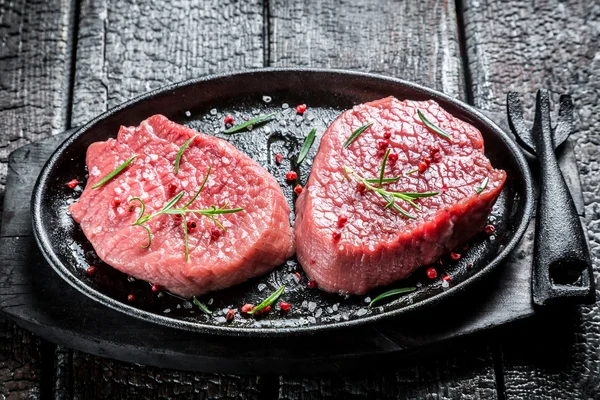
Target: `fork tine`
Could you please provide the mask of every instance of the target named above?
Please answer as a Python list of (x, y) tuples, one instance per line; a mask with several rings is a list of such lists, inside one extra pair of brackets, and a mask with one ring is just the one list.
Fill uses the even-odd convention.
[(573, 103), (571, 95), (560, 95), (560, 104), (558, 116), (557, 120), (557, 124), (553, 132), (553, 136), (554, 146), (555, 149), (561, 145), (569, 136), (573, 130)]
[(509, 125), (517, 140), (523, 148), (532, 154), (536, 154), (535, 147), (535, 143), (533, 140), (530, 129), (526, 125), (523, 115), (523, 110), (519, 96), (516, 92), (509, 92), (507, 95), (507, 112)]

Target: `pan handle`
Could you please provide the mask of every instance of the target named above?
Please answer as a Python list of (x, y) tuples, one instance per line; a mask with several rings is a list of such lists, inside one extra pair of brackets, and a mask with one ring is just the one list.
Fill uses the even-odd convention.
[(554, 301), (565, 300), (575, 303), (592, 303), (595, 299), (595, 289), (593, 280), (589, 282), (592, 275), (592, 265), (585, 235), (575, 205), (560, 169), (554, 151), (553, 134), (550, 123), (548, 93), (541, 90), (538, 95), (535, 119), (532, 135), (536, 143), (536, 151), (540, 168), (540, 176), (539, 197), (537, 209), (533, 273), (533, 300), (536, 305), (545, 305)]

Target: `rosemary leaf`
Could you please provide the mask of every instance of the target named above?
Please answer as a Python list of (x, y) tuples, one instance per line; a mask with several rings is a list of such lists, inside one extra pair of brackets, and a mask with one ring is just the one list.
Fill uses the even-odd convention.
[(424, 116), (420, 110), (416, 110), (419, 117), (424, 124), (428, 129), (450, 141), (452, 141), (452, 137), (446, 132), (442, 129), (431, 122)]
[(156, 214), (162, 213), (166, 213), (166, 211), (170, 210), (183, 196), (186, 193), (185, 190), (182, 190), (179, 194), (172, 198), (168, 203), (164, 205), (162, 210), (158, 213)]
[(404, 294), (416, 291), (416, 287), (405, 287), (407, 288), (403, 288), (395, 289), (385, 292), (378, 296), (370, 302), (369, 307), (372, 307), (375, 303), (380, 301), (388, 297), (395, 296), (395, 295)]
[(285, 290), (286, 287), (287, 286), (283, 285), (253, 309), (247, 313), (250, 314), (254, 314), (257, 312), (262, 310), (268, 306), (272, 304), (282, 295)]
[(117, 175), (122, 171), (129, 165), (130, 165), (137, 156), (138, 155), (135, 155), (127, 160), (107, 175), (101, 180), (93, 186), (92, 185), (92, 189), (95, 189), (103, 185), (109, 181)]
[(212, 169), (212, 165), (209, 165), (207, 172), (202, 183), (200, 187), (192, 198), (184, 205), (184, 209), (190, 206), (196, 199), (204, 187), (206, 183), (210, 173)]
[(185, 216), (185, 214), (182, 219), (183, 225), (184, 234), (185, 242), (185, 257), (187, 263), (189, 260), (189, 240), (188, 233), (187, 220)]
[(247, 129), (255, 125), (258, 125), (269, 121), (275, 117), (276, 113), (270, 113), (272, 114), (263, 115), (250, 119), (241, 124), (235, 126), (224, 131), (224, 133), (229, 134), (236, 133), (245, 129)]
[(369, 123), (360, 127), (354, 131), (351, 135), (345, 142), (342, 148), (346, 148), (351, 144), (367, 129), (374, 123), (372, 122)]
[(147, 226), (139, 224), (139, 226), (140, 226), (146, 230), (148, 237), (148, 244), (145, 246), (142, 245), (141, 247), (145, 249), (150, 247), (150, 246), (152, 242), (152, 237), (150, 229)]
[(304, 142), (297, 159), (297, 164), (299, 165), (304, 159), (308, 153), (314, 142), (316, 133), (316, 129), (314, 128), (313, 128), (306, 137)]
[(212, 315), (212, 311), (209, 310), (206, 305), (199, 301), (196, 297), (197, 296), (193, 296), (193, 303), (199, 307), (199, 309), (208, 315)]
[(182, 155), (185, 150), (198, 135), (195, 135), (184, 143), (180, 148), (177, 154), (174, 166), (174, 173), (178, 175), (179, 169), (179, 167)]
[(385, 170), (386, 163), (390, 153), (390, 149), (388, 148), (383, 158), (380, 170), (379, 180), (378, 182), (378, 186), (381, 187), (383, 182)]
[[(396, 182), (402, 178), (402, 176), (397, 176), (399, 177), (387, 178), (383, 178), (381, 181), (383, 183), (391, 183)], [(365, 178), (365, 181), (369, 183), (379, 183), (380, 181), (380, 179), (378, 178)]]
[(434, 196), (439, 194), (439, 192), (421, 192), (423, 193), (415, 192), (397, 192), (402, 194), (404, 194), (403, 195), (414, 199), (417, 198), (424, 198)]
[(476, 190), (476, 193), (479, 194), (483, 192), (487, 186), (488, 182), (489, 182), (489, 178), (487, 177), (485, 177)]
[(416, 169), (413, 169), (403, 174), (405, 175), (414, 174), (412, 173), (418, 172), (418, 168), (414, 168)]
[(133, 201), (138, 201), (140, 204), (141, 208), (137, 219), (133, 225), (138, 224), (144, 215), (145, 209), (145, 204), (142, 199), (138, 197), (134, 197), (129, 200), (130, 202)]

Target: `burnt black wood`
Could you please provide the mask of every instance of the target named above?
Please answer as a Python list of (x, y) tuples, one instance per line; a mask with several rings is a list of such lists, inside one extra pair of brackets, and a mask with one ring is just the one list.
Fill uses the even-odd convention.
[[(401, 353), (403, 358), (428, 345), (476, 333), (533, 315), (534, 311), (531, 301), (530, 266), (533, 244), (532, 223), (522, 241), (501, 269), (479, 285), (437, 308), (432, 308), (425, 313), (345, 332), (286, 339), (226, 338), (183, 331), (147, 323), (101, 306), (79, 293), (50, 270), (36, 247), (32, 234), (28, 204), (34, 181), (45, 161), (69, 133), (65, 133), (25, 147), (12, 153), (9, 159), (10, 169), (0, 245), (0, 308), (20, 325), (53, 342), (90, 353), (126, 361), (190, 370), (237, 373), (317, 373), (359, 368), (380, 355), (397, 361)], [(576, 167), (571, 152), (560, 157), (565, 172)], [(581, 198), (576, 192), (575, 199)]]
[[(578, 163), (586, 209), (584, 225), (587, 232), (596, 280), (600, 269), (600, 226), (598, 222), (600, 176), (598, 166), (600, 135), (599, 123), (600, 107), (598, 96), (600, 89), (600, 64), (596, 59), (600, 45), (597, 22), (600, 18), (600, 3), (596, 1), (528, 1), (462, 0), (466, 43), (468, 77), (472, 83), (473, 103), (480, 108), (498, 112), (506, 112), (506, 92), (517, 91), (523, 101), (526, 118), (533, 120), (535, 93), (541, 86), (551, 90), (554, 105), (563, 92), (572, 95), (575, 108), (575, 130), (571, 135)], [(500, 339), (502, 357), (497, 359), (499, 369), (503, 370), (506, 399), (597, 399), (600, 394), (598, 350), (600, 346), (600, 306), (598, 299), (594, 305), (578, 307), (579, 312), (565, 321), (554, 318), (549, 323)]]
[(555, 156), (555, 149), (563, 143), (573, 130), (573, 104), (570, 96), (561, 96), (557, 123), (555, 128), (551, 128), (549, 93), (541, 88), (537, 94), (535, 120), (531, 130), (526, 127), (520, 101), (516, 93), (512, 92), (507, 95), (507, 108), (509, 124), (518, 141), (530, 152), (538, 157), (540, 170), (540, 186), (537, 211), (532, 286), (534, 304), (542, 306), (555, 301), (591, 304), (595, 302), (595, 283), (587, 241), (572, 198)]

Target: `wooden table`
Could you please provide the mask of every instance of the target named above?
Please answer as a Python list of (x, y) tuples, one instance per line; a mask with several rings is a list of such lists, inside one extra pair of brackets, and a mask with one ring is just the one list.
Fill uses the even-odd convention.
[[(218, 0), (0, 0), (0, 198), (4, 189), (8, 153), (17, 147), (78, 125), (129, 98), (168, 83), (212, 73), (268, 66), (303, 66), (344, 68), (382, 73), (428, 85), (493, 112), (503, 112), (506, 91), (515, 90), (525, 96), (525, 105), (531, 109), (535, 90), (542, 86), (558, 93), (574, 94), (579, 131), (574, 135), (586, 205), (586, 220), (594, 263), (600, 266), (600, 157), (600, 3), (592, 1), (519, 1), (465, 0), (461, 2), (368, 0), (352, 1)], [(263, 398), (439, 398), (443, 399), (600, 398), (600, 311), (596, 305), (540, 317), (438, 349), (434, 356), (413, 359), (373, 374), (369, 366), (349, 376), (233, 376), (173, 371), (118, 362), (57, 347), (23, 331), (0, 316), (0, 397), (15, 398)]]

